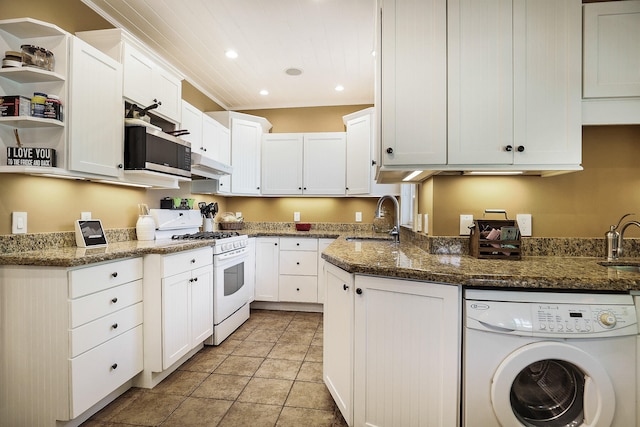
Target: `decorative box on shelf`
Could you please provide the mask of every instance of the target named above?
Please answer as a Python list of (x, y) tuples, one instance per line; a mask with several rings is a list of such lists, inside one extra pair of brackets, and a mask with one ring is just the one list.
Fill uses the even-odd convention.
[(504, 213), (506, 219), (502, 220), (476, 219), (470, 228), (471, 232), (469, 243), (470, 244), (469, 251), (471, 256), (482, 259), (496, 259), (521, 260), (521, 243), (520, 232), (516, 221), (508, 219), (505, 211), (501, 210), (487, 210), (486, 213)]

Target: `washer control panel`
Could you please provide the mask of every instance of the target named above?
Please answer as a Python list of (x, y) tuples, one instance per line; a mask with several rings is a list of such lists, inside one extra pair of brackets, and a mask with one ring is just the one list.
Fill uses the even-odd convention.
[(533, 336), (573, 337), (582, 335), (617, 336), (638, 334), (638, 329), (635, 306), (631, 304), (578, 304), (549, 302), (501, 301), (478, 301), (466, 300), (466, 326), (470, 328), (518, 335)]

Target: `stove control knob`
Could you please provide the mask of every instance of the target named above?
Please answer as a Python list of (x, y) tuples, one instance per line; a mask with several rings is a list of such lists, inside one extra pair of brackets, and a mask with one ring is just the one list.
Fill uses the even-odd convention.
[(616, 319), (615, 314), (610, 311), (602, 311), (601, 313), (600, 311), (598, 318), (599, 322), (603, 327), (607, 328), (611, 328), (615, 326), (617, 322)]

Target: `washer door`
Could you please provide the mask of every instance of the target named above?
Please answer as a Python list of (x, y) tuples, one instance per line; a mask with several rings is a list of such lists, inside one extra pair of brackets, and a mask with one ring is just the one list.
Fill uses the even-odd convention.
[(537, 342), (521, 347), (506, 357), (495, 372), (491, 388), (491, 399), (495, 415), (503, 427), (521, 426), (532, 427), (609, 427), (614, 417), (615, 397), (613, 386), (607, 373), (600, 363), (581, 349), (560, 342)]

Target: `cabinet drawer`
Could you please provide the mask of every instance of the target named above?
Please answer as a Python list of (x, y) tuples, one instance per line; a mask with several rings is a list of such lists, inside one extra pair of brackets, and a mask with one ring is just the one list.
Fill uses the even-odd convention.
[(75, 358), (69, 360), (71, 375), (71, 419), (76, 417), (137, 374), (143, 370), (143, 343), (142, 324), (113, 339)]
[(143, 322), (143, 312), (142, 303), (140, 302), (108, 315), (74, 329), (70, 331), (71, 357), (75, 357), (86, 351), (128, 331)]
[(279, 279), (279, 301), (300, 302), (317, 302), (317, 277), (312, 276), (281, 275)]
[(70, 298), (76, 298), (116, 286), (143, 278), (143, 262), (141, 257), (129, 259), (102, 264), (94, 266), (77, 269), (69, 271), (69, 290)]
[(213, 264), (213, 253), (211, 247), (177, 253), (172, 255), (164, 256), (162, 260), (163, 264), (163, 273), (162, 277), (168, 277), (208, 265)]
[(305, 275), (317, 275), (317, 268), (318, 264), (317, 259), (317, 252), (313, 251), (280, 251), (279, 264), (279, 273), (282, 274)]
[(318, 240), (314, 238), (280, 238), (280, 250), (286, 250), (313, 251), (317, 251)]
[(71, 329), (79, 326), (136, 303), (142, 301), (142, 280), (138, 280), (126, 284), (70, 301), (71, 325)]

